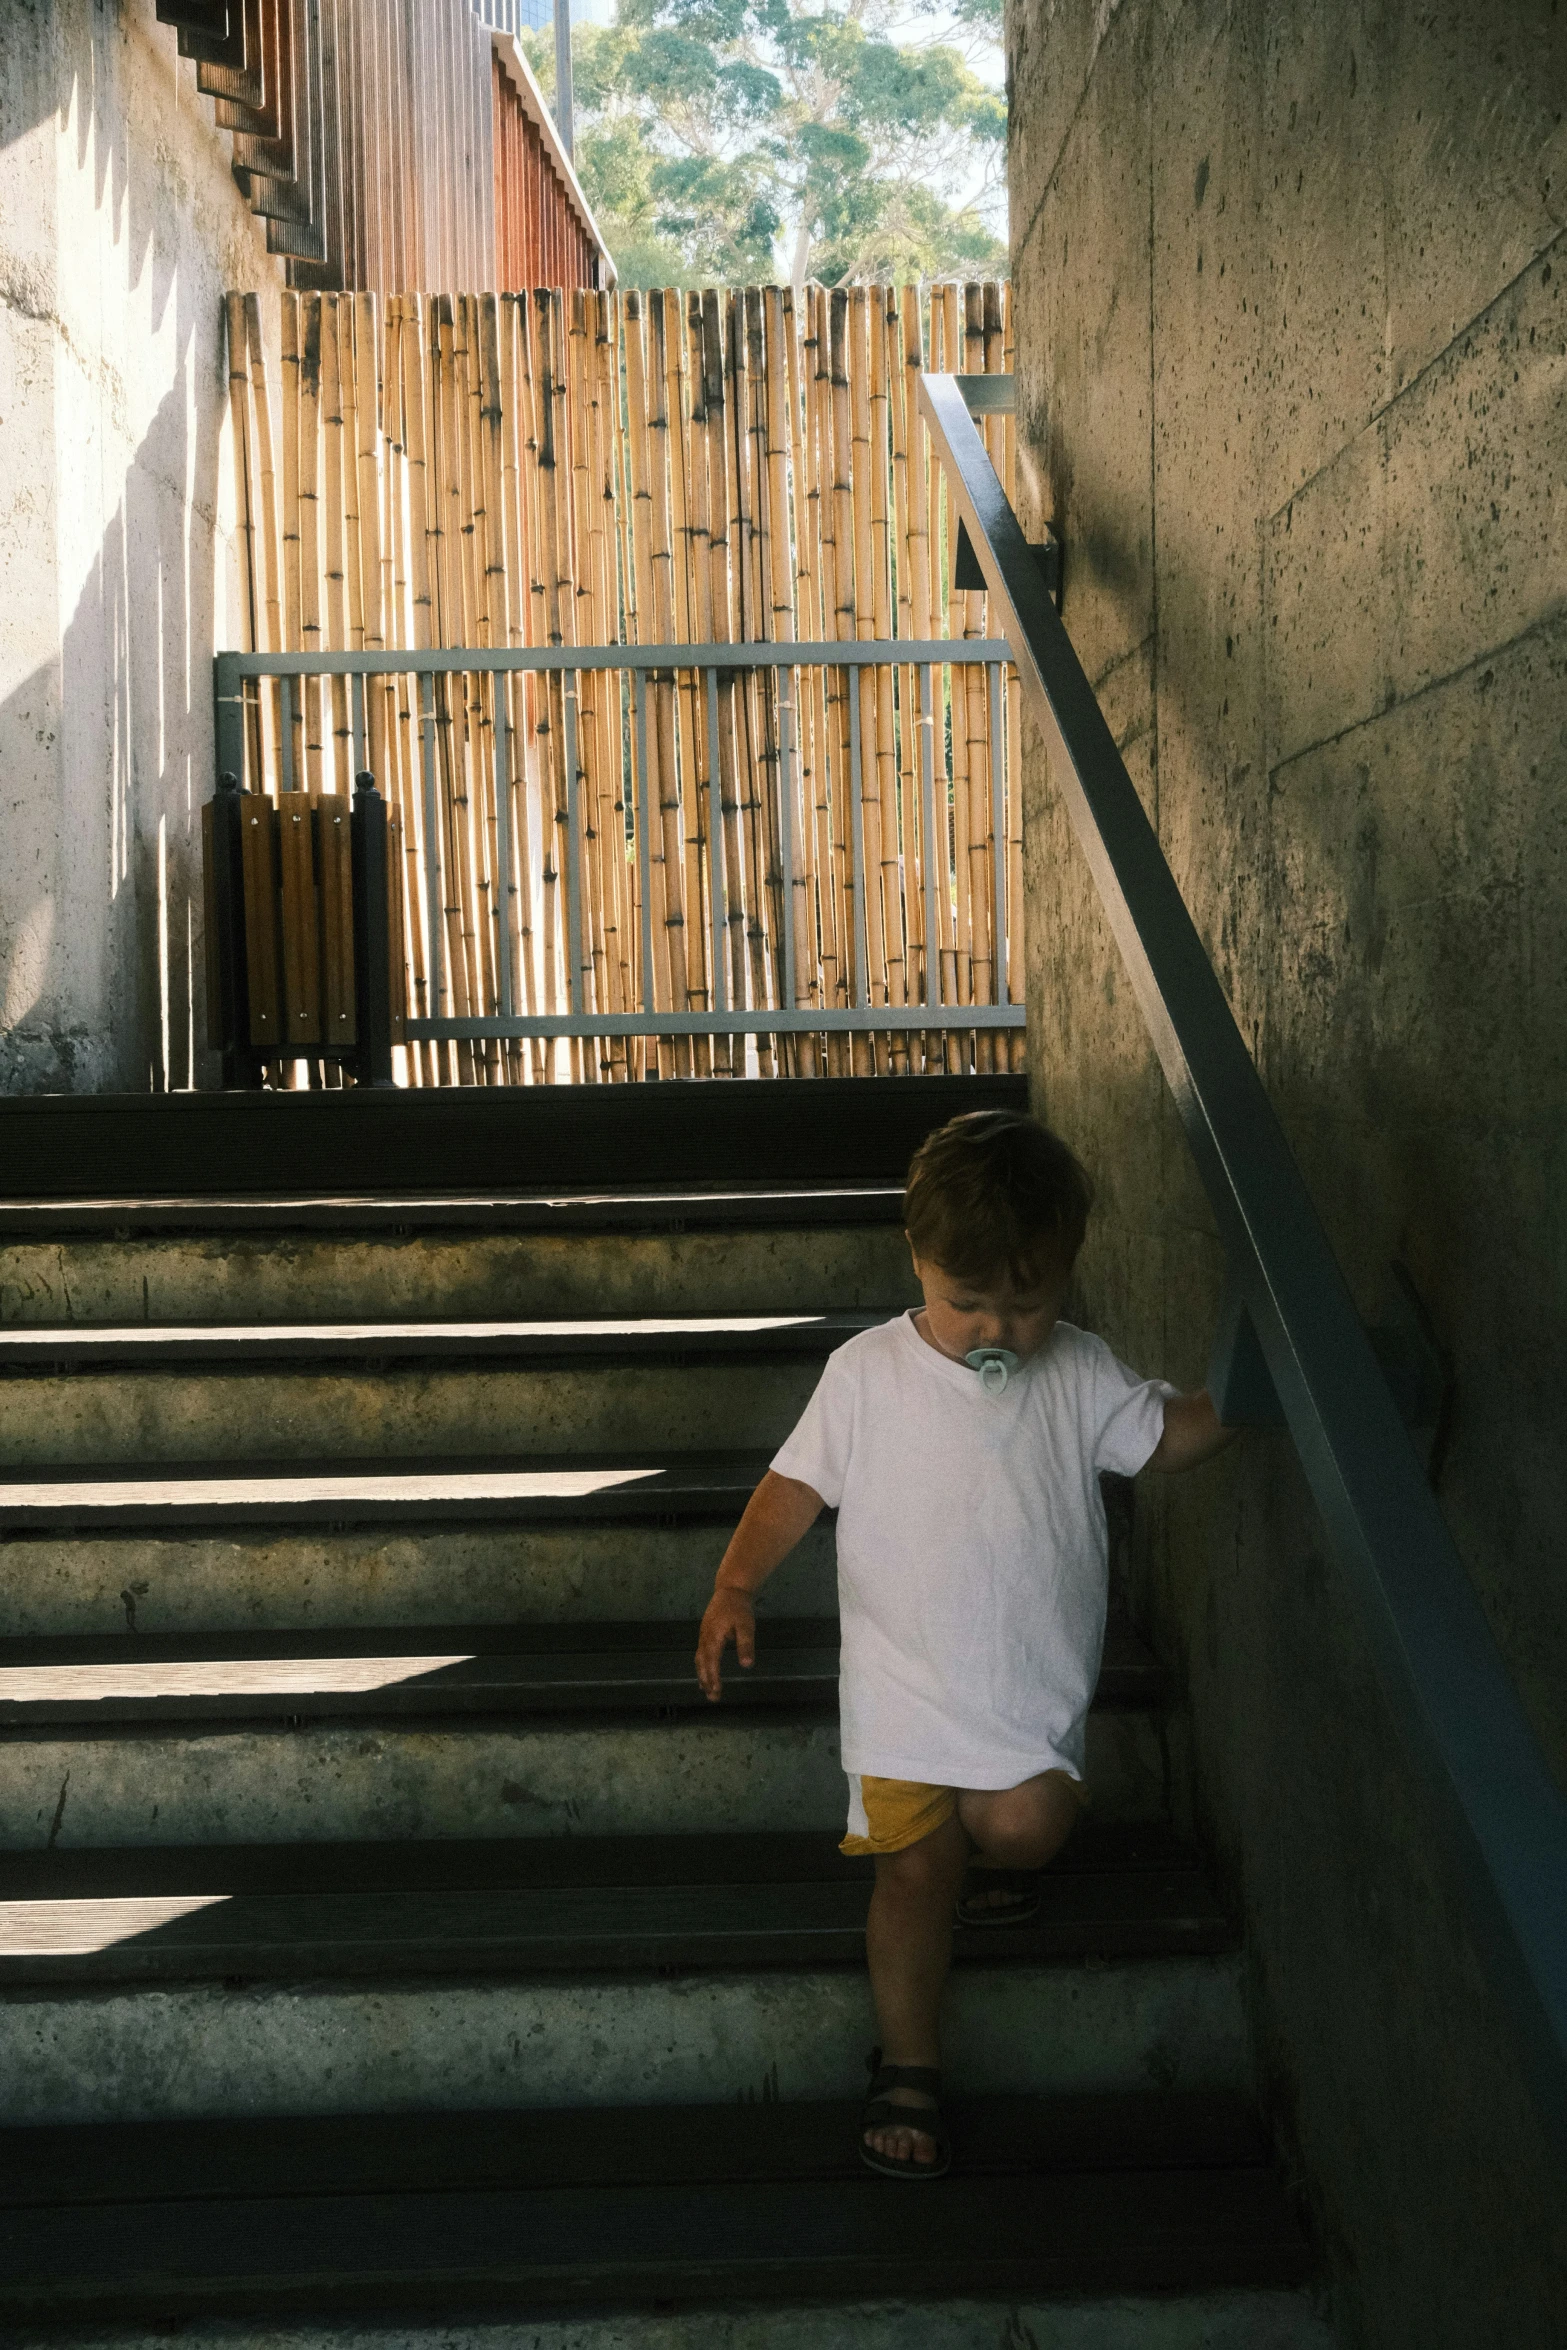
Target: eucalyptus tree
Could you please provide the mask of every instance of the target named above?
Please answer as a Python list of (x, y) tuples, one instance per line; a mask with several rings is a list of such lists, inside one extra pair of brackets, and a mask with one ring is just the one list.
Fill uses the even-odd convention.
[[(626, 284), (735, 282), (774, 278), (844, 280), (995, 271), (1006, 258), (985, 217), (1004, 161), (1005, 103), (974, 68), (977, 51), (999, 33), (1000, 0), (947, 0), (935, 28), (912, 0), (621, 0), (613, 26), (579, 26), (573, 41), (577, 167)], [(547, 89), (553, 60), (539, 37), (533, 58)]]

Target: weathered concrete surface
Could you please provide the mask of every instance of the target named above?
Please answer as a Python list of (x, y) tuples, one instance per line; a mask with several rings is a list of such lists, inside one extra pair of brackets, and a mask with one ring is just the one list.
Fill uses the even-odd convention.
[[(431, 2319), (422, 2326), (297, 2321), (285, 2326), (214, 2322), (180, 2325), (182, 2350), (838, 2350), (851, 2341), (857, 2350), (1332, 2350), (1333, 2334), (1304, 2294), (1259, 2291), (1158, 2298), (1124, 2297), (1002, 2303), (970, 2301), (822, 2303), (536, 2319), (500, 2323)], [(72, 2336), (80, 2350), (166, 2350), (167, 2333), (93, 2331)], [(58, 2337), (17, 2329), (9, 2336), (16, 2350), (55, 2350)]]
[[(137, 1536), (9, 1538), (0, 1552), (0, 1637), (369, 1626), (690, 1619), (702, 1614), (732, 1528), (724, 1525), (518, 1527), (501, 1523), (418, 1528), (258, 1529), (248, 1533), (152, 1539)], [(836, 1614), (835, 1535), (826, 1522), (813, 1529), (758, 1597), (762, 1616)]]
[[(449, 1718), (410, 1724), (319, 1724), (19, 1737), (0, 1742), (0, 1849), (190, 1845), (480, 1837), (842, 1830), (847, 1806), (836, 1719), (801, 1718), (735, 1707), (655, 1723)], [(1090, 1717), (1086, 1758), (1096, 1817), (1153, 1821), (1168, 1816), (1165, 1756), (1158, 1723), (1139, 1711), (1114, 1711)]]
[(80, 1371), (62, 1377), (17, 1375), (0, 1385), (0, 1466), (144, 1464), (162, 1461), (405, 1460), (504, 1454), (655, 1453), (668, 1448), (697, 1452), (777, 1446), (801, 1416), (821, 1373), (821, 1357), (738, 1358), (671, 1369), (667, 1362), (521, 1370), (496, 1361), (446, 1367), (224, 1369), (216, 1364), (182, 1371)]
[[(1363, 1307), (1374, 1311), (1391, 1257), (1409, 1263), (1457, 1364), (1457, 1406), (1438, 1485), (1445, 1510), (1547, 1750), (1567, 1776), (1567, 1423), (1558, 1401), (1567, 1367), (1567, 957), (1567, 292), (1567, 14), (1546, 0), (1481, 12), (1456, 1), (1014, 2), (1008, 9), (1015, 281), (1026, 516), (1065, 538), (1067, 618)], [(1285, 1443), (1269, 1438), (1183, 1486), (1145, 1494), (1137, 1596), (1149, 1628), (1189, 1679), (1192, 1799), (1245, 1897), (1255, 2032), (1265, 2089), (1314, 2195), (1349, 2338), (1385, 2350), (1560, 2344), (1567, 2204), (1344, 1591)], [(1191, 1382), (1202, 1376), (1221, 1268), (1209, 1218), (1079, 852), (1036, 755), (1027, 820), (1030, 1055), (1042, 1105), (1089, 1159), (1102, 1202), (1082, 1268), (1083, 1311), (1133, 1360)]]
[[(66, 1996), (42, 1992), (0, 2002), (0, 2123), (442, 2109), (505, 2105), (580, 2106), (860, 2095), (865, 2053), (875, 2036), (868, 1982), (857, 1970), (790, 1973), (339, 1986), (182, 1986)], [(1091, 1967), (968, 1967), (954, 1976), (946, 2003), (946, 2076), (974, 2093), (1247, 2088), (1249, 2075), (1237, 1961), (1227, 1958), (1165, 1960)]]
[(202, 1058), (199, 807), (211, 790), (210, 654), (238, 634), (221, 297), (226, 287), (274, 288), (282, 276), (231, 177), (226, 142), (151, 0), (6, 0), (0, 90), (0, 819), (0, 1088), (31, 1091), (190, 1084)]
[(906, 1244), (898, 1228), (868, 1227), (660, 1234), (518, 1234), (452, 1231), (411, 1235), (278, 1233), (134, 1236), (0, 1243), (0, 1320), (32, 1324), (207, 1321), (239, 1322), (772, 1313), (897, 1309), (919, 1301)]

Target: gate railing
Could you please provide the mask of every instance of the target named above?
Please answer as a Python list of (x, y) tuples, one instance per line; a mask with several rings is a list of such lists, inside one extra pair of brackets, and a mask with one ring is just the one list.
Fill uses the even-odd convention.
[[(1270, 1101), (1099, 705), (971, 417), (960, 378), (925, 376), (918, 399), (999, 622), (1169, 1083), (1245, 1308), (1228, 1329), (1231, 1350), (1257, 1343), (1331, 1542), (1362, 1610), (1387, 1693), (1433, 1800), (1434, 1815), (1459, 1873), (1493, 1982), (1510, 2013), (1544, 2121), (1567, 2153), (1567, 1810), (1452, 1540)], [(1230, 1385), (1231, 1362), (1215, 1362), (1215, 1389)]]
[[(1007, 644), (981, 637), (316, 653), (220, 653), (215, 664), (217, 769), (275, 793), (280, 807), (307, 781), (305, 745), (336, 729), (351, 772), (377, 767), (377, 748), (397, 775), (378, 778), (402, 827), (408, 972), (406, 1044), (468, 1050), (562, 1039), (618, 1039), (789, 1038), (790, 1065), (812, 1067), (810, 1039), (876, 1039), (882, 1065), (905, 1066), (913, 1038), (942, 1058), (988, 1050), (978, 1040), (1025, 1025), (1018, 955), (1020, 869)], [(591, 772), (582, 737), (591, 723), (597, 747)], [(768, 687), (761, 708), (746, 704), (759, 679)], [(683, 938), (670, 955), (670, 907)], [(586, 708), (596, 679), (613, 687)]]

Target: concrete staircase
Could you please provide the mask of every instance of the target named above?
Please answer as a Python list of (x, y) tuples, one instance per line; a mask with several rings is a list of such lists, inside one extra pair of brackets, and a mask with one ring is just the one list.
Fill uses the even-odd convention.
[(1090, 1733), (1095, 1815), (1055, 1869), (1036, 1925), (959, 1937), (948, 2055), (960, 2169), (924, 2191), (871, 2179), (855, 2161), (852, 2122), (873, 2030), (862, 1962), (866, 1869), (840, 1859), (831, 1529), (819, 1528), (767, 1593), (760, 1662), (719, 1710), (701, 1702), (690, 1667), (695, 1625), (728, 1529), (836, 1342), (911, 1296), (889, 1183), (600, 1198), (190, 1204), (155, 1217), (106, 1206), (0, 1212), (0, 2327), (203, 2339), (523, 2342), (540, 2350), (864, 2344), (1318, 2350), (1309, 2254), (1252, 2113), (1234, 1922), (1167, 1817), (1160, 1668), (1118, 1616)]

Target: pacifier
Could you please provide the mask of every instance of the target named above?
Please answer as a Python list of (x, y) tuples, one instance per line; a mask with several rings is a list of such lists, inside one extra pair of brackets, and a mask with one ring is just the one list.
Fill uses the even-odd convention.
[(1013, 1351), (1002, 1347), (981, 1347), (968, 1352), (964, 1359), (967, 1365), (976, 1372), (987, 1395), (998, 1396), (1005, 1391), (1011, 1373), (1018, 1368), (1019, 1358)]

